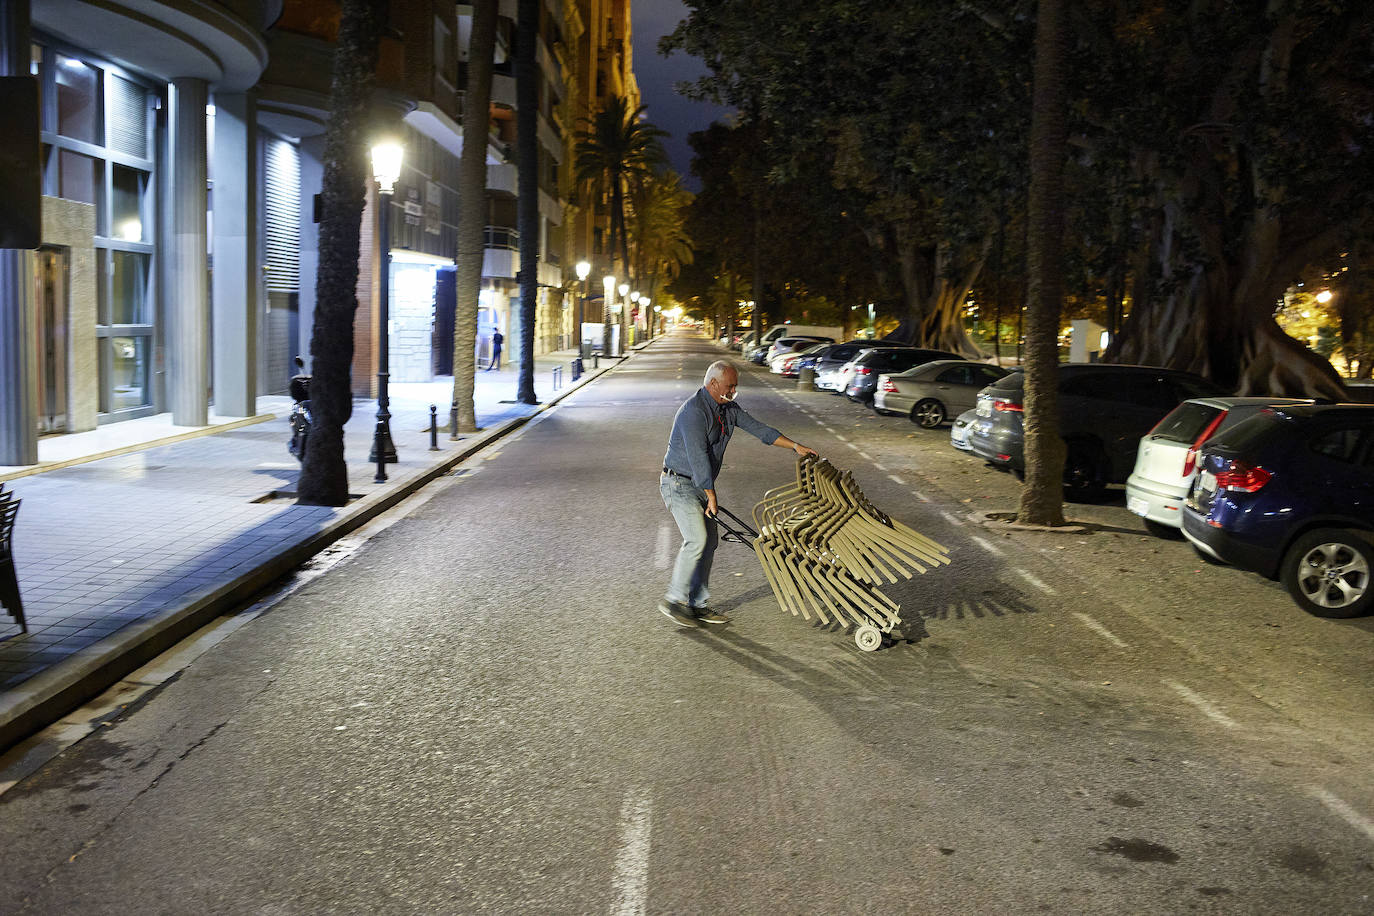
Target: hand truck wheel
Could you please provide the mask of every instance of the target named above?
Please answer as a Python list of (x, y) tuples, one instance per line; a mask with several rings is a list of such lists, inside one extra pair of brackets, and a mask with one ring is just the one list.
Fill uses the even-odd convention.
[(883, 645), (882, 633), (876, 628), (871, 626), (861, 626), (855, 632), (854, 639), (857, 646), (861, 651), (870, 652), (877, 650)]

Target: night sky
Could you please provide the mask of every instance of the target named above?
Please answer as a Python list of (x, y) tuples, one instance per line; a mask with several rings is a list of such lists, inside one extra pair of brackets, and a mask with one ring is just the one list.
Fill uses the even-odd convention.
[(690, 175), (691, 150), (687, 143), (688, 133), (703, 129), (714, 120), (724, 119), (730, 110), (717, 106), (688, 100), (674, 90), (675, 82), (693, 79), (705, 71), (699, 60), (679, 53), (665, 59), (657, 50), (658, 39), (671, 31), (686, 14), (685, 6), (678, 0), (632, 0), (633, 67), (641, 92), (648, 121), (672, 134), (664, 142), (674, 169), (683, 176), (688, 187), (698, 191), (697, 183)]

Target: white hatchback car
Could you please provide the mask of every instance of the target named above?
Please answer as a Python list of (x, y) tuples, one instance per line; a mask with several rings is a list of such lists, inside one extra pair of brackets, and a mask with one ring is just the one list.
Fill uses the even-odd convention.
[(1126, 484), (1127, 509), (1144, 519), (1147, 529), (1158, 535), (1167, 535), (1182, 527), (1181, 508), (1195, 476), (1198, 451), (1206, 441), (1222, 431), (1270, 406), (1313, 403), (1305, 399), (1250, 397), (1207, 397), (1187, 400), (1181, 403), (1140, 440), (1135, 467)]

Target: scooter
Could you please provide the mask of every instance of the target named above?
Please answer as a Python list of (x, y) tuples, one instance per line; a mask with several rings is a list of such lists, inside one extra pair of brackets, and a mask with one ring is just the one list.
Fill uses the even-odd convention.
[[(310, 390), (311, 376), (299, 371), (290, 381), (289, 392), (294, 402), (289, 417), (292, 434), (289, 445), (290, 453), (303, 463), (305, 459), (312, 420), (310, 409)], [(304, 370), (304, 362), (300, 356), (296, 356), (294, 360), (298, 370)]]

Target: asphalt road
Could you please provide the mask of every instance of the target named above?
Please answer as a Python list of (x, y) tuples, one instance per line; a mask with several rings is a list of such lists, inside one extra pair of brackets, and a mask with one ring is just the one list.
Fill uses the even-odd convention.
[[(1119, 503), (1068, 509), (1087, 526), (1080, 534), (1013, 532), (985, 524), (985, 512), (1014, 508), (1017, 482), (948, 447), (948, 437), (746, 369), (740, 405), (851, 472), (877, 507), (950, 547), (953, 564), (885, 590), (901, 603), (908, 641), (862, 654), (847, 634), (781, 613), (750, 549), (723, 543), (713, 578), (713, 605), (734, 618), (730, 627), (682, 631), (655, 611), (678, 538), (656, 488), (670, 417), (720, 350), (684, 336), (659, 342), (413, 500), (402, 518), (195, 660), (185, 670), (0, 797), (0, 911), (7, 913), (1368, 913), (1374, 910), (1374, 703), (1370, 688), (1374, 624), (1308, 618), (1272, 583), (1199, 561), (1185, 543), (1154, 540)], [(744, 515), (764, 491), (792, 479), (792, 456), (738, 434), (720, 483), (721, 503)]]

